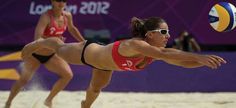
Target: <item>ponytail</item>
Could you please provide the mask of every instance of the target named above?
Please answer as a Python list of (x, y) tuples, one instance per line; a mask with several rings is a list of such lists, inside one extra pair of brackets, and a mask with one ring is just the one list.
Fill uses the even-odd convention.
[(136, 17), (133, 17), (131, 20), (131, 29), (133, 37), (138, 37), (145, 38), (145, 34), (146, 32), (144, 24), (145, 22), (142, 20)]

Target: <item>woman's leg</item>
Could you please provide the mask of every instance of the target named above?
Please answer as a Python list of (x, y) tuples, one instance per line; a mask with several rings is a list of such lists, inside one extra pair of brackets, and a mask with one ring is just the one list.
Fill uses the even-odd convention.
[(6, 103), (5, 108), (10, 108), (10, 106), (12, 102), (12, 101), (19, 92), (24, 85), (28, 83), (27, 82), (31, 79), (33, 75), (40, 65), (40, 64), (36, 59), (31, 56), (32, 57), (29, 57), (25, 59), (24, 60), (24, 61), (21, 68), (21, 74), (20, 79), (15, 82), (12, 87), (11, 90), (10, 94)]
[(92, 78), (88, 89), (87, 90), (86, 94), (86, 98), (85, 100), (81, 102), (81, 108), (90, 108), (91, 106), (99, 95), (101, 90), (106, 87), (109, 83), (111, 79), (112, 75), (112, 71), (106, 71), (97, 69), (93, 69)]
[(51, 37), (53, 38), (41, 39), (39, 39), (27, 44), (27, 46), (26, 44), (22, 50), (22, 58), (25, 58), (31, 56), (31, 54), (41, 48), (46, 48), (51, 49), (56, 51), (65, 44), (64, 43), (64, 42), (59, 39), (55, 37)]
[(64, 89), (71, 79), (72, 79), (73, 75), (72, 71), (69, 65), (61, 58), (55, 54), (45, 65), (48, 70), (52, 72), (57, 74), (60, 77), (54, 85), (52, 89), (51, 90), (50, 94), (48, 96), (45, 101), (45, 105), (49, 107), (50, 108), (52, 107), (52, 101), (55, 96), (62, 90)]

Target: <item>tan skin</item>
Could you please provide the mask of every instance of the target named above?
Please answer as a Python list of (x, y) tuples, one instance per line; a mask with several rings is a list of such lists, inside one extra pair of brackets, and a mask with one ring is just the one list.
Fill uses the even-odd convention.
[[(48, 61), (43, 65), (50, 71), (56, 74), (60, 77), (54, 85), (50, 93), (46, 99), (44, 104), (50, 108), (52, 107), (52, 101), (53, 99), (59, 92), (60, 91), (65, 88), (65, 87), (73, 77), (73, 74), (71, 69), (67, 62), (60, 57), (56, 54)], [(27, 57), (29, 58), (23, 59), (24, 63), (21, 76), (19, 80), (12, 86), (10, 95), (6, 103), (5, 108), (10, 108), (11, 103), (14, 98), (19, 92), (21, 89), (32, 77), (41, 64), (39, 61), (32, 56)], [(73, 21), (71, 13), (64, 11), (63, 11), (66, 4), (65, 2), (57, 2), (53, 0), (51, 0), (53, 13), (54, 13), (54, 16), (53, 16), (58, 27), (62, 27), (64, 24), (64, 19), (62, 15), (62, 12), (64, 12), (66, 17), (67, 17), (68, 30), (71, 35), (77, 40), (79, 41), (83, 41), (84, 40), (77, 28), (73, 25)], [(47, 37), (43, 35), (44, 30), (50, 23), (50, 19), (49, 14), (45, 13), (43, 14), (42, 14), (39, 20), (35, 30), (35, 40), (39, 40), (46, 39)], [(43, 48), (38, 48), (34, 53), (41, 55), (50, 55), (53, 53), (55, 53), (53, 49)], [(61, 37), (56, 37), (57, 39), (64, 40), (63, 36), (59, 36)]]
[[(185, 52), (171, 48), (165, 48), (170, 35), (163, 35), (158, 32), (150, 32), (148, 31), (145, 39), (138, 38), (134, 38), (122, 41), (119, 47), (118, 52), (122, 55), (128, 57), (143, 57), (145, 56), (154, 58), (156, 60), (162, 60), (170, 64), (171, 64), (188, 68), (192, 68), (206, 66), (210, 68), (215, 69), (219, 67), (223, 63), (227, 63), (224, 59), (218, 56), (214, 55), (202, 55)], [(109, 84), (112, 75), (112, 71), (122, 71), (118, 67), (113, 60), (111, 55), (112, 51), (113, 43), (104, 46), (95, 43), (88, 45), (85, 51), (85, 58), (86, 62), (100, 69), (93, 69), (93, 75), (91, 80), (90, 85), (86, 93), (86, 99), (81, 102), (81, 108), (90, 108), (91, 106), (98, 96), (101, 90)], [(22, 57), (25, 59), (27, 59), (31, 53), (38, 49), (38, 47), (42, 47), (49, 48), (56, 51), (59, 56), (69, 63), (73, 64), (82, 65), (81, 59), (81, 55), (85, 42), (64, 44), (61, 40), (53, 38), (51, 39), (43, 40), (39, 40), (31, 43), (25, 46), (23, 50)], [(141, 68), (148, 64), (144, 60), (136, 65)], [(161, 29), (168, 29), (168, 25), (165, 23), (161, 23), (160, 26)], [(105, 70), (111, 70), (111, 71), (103, 71)], [(103, 68), (104, 70), (98, 70)]]

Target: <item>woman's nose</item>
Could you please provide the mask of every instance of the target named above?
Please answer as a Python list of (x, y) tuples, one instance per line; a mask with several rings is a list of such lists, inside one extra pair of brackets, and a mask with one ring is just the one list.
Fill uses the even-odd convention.
[(165, 38), (169, 39), (170, 38), (170, 34), (166, 34), (165, 37)]

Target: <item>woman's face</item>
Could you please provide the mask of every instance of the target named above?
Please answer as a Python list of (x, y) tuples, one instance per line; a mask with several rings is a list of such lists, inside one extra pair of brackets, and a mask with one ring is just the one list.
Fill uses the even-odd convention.
[(169, 31), (167, 23), (161, 23), (160, 26), (161, 27), (157, 29), (152, 31), (149, 31), (150, 33), (148, 37), (151, 38), (150, 44), (154, 45), (152, 46), (161, 47), (166, 47), (169, 37), (170, 39)]
[(68, 0), (51, 0), (53, 8), (56, 10), (60, 10), (63, 11), (66, 5), (66, 1)]

